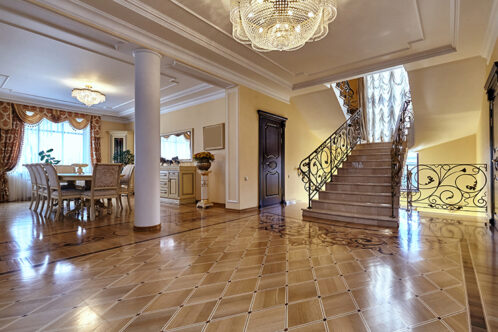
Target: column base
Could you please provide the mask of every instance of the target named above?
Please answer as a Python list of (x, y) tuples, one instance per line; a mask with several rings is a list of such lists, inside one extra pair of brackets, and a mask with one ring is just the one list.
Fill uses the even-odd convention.
[(207, 200), (202, 200), (198, 202), (196, 206), (198, 208), (208, 208), (213, 206), (214, 204), (210, 202)]
[(157, 224), (159, 225), (141, 227), (137, 226), (134, 226), (133, 229), (136, 232), (159, 232), (161, 229), (161, 224)]

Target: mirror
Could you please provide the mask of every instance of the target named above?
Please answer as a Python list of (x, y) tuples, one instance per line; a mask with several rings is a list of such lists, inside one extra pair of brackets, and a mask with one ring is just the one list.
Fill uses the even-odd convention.
[(192, 161), (193, 151), (193, 129), (187, 129), (189, 130), (184, 130), (161, 134), (161, 157), (167, 160), (171, 160), (176, 157), (181, 161), (190, 162)]

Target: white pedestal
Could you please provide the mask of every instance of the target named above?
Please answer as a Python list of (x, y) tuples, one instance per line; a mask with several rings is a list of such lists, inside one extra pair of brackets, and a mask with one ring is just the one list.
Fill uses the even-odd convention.
[(201, 175), (201, 200), (197, 203), (197, 207), (200, 208), (208, 208), (214, 205), (212, 204), (214, 203), (210, 203), (208, 197), (208, 176), (210, 172), (211, 171), (198, 171)]

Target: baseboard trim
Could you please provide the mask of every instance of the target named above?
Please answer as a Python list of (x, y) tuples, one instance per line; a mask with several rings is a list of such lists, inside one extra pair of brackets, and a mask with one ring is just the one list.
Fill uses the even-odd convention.
[(159, 225), (150, 226), (140, 227), (134, 226), (133, 229), (136, 232), (159, 232), (161, 229), (161, 224), (157, 224)]

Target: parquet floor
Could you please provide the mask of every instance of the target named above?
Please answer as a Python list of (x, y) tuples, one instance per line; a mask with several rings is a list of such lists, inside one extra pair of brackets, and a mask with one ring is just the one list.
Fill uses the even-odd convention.
[(246, 212), (230, 212), (220, 208), (198, 210), (192, 206), (162, 206), (162, 230), (157, 233), (136, 233), (132, 231), (133, 214), (105, 216), (91, 222), (66, 217), (62, 222), (45, 219), (28, 210), (25, 203), (0, 204), (0, 330), (5, 331), (332, 331), (475, 331), (486, 331), (485, 316), (490, 331), (498, 329), (496, 234), (481, 222), (402, 215), (399, 230), (338, 223), (331, 225), (300, 221), (300, 206), (278, 207)]

